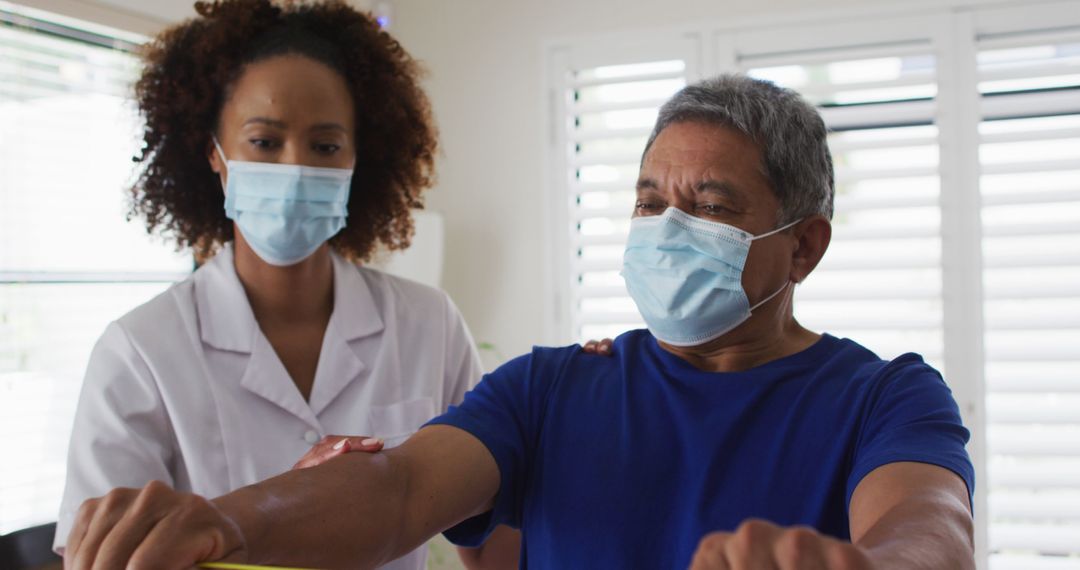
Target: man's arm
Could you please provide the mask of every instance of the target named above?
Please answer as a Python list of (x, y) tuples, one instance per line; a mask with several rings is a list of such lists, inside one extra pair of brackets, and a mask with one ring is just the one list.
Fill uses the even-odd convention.
[(881, 466), (862, 479), (854, 491), (849, 509), (851, 543), (825, 536), (808, 527), (780, 527), (765, 521), (746, 521), (733, 533), (711, 533), (702, 540), (693, 560), (692, 570), (747, 570), (772, 566), (786, 570), (800, 569), (861, 570), (897, 568), (931, 570), (942, 568), (965, 570), (974, 568), (972, 519), (966, 486), (962, 479), (947, 469), (923, 463), (901, 462)]
[(883, 568), (944, 568), (965, 569), (974, 568), (973, 522), (968, 490), (963, 480), (953, 472), (941, 467), (922, 463), (900, 462), (882, 466), (864, 477), (855, 489), (850, 502), (850, 530), (853, 543), (866, 550), (876, 566)]
[(490, 509), (500, 484), (498, 467), (486, 446), (467, 432), (448, 426), (431, 426), (421, 430), (402, 446), (379, 454), (348, 454), (316, 467), (292, 471), (210, 501), (173, 491), (158, 483), (139, 490), (116, 490), (103, 498), (86, 502), (80, 512), (65, 554), (68, 569), (106, 568), (187, 569), (201, 561), (222, 560), (324, 567), (371, 567), (408, 553), (445, 528)]
[(495, 528), (480, 547), (458, 547), (458, 553), (464, 567), (468, 570), (506, 570), (518, 568), (520, 564), (521, 535), (519, 531), (507, 526), (500, 525)]

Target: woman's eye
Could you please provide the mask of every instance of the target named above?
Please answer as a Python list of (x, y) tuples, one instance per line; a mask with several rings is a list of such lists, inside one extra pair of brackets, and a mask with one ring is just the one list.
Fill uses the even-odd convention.
[(340, 145), (334, 144), (315, 144), (313, 147), (315, 151), (321, 154), (328, 155), (336, 153), (341, 148)]
[(261, 150), (266, 150), (274, 148), (277, 144), (275, 142), (269, 139), (250, 139), (249, 141), (252, 145)]

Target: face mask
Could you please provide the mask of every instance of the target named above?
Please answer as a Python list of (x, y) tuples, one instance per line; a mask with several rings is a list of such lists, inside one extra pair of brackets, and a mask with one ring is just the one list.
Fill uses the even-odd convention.
[(225, 210), (228, 218), (235, 221), (248, 244), (259, 257), (271, 265), (284, 266), (295, 264), (311, 255), (322, 244), (339, 232), (346, 225), (347, 207), (353, 171), (348, 169), (324, 168), (285, 164), (236, 161), (228, 160), (215, 137), (214, 144), (227, 166), (227, 184), (225, 190)]
[(757, 237), (735, 227), (694, 217), (676, 208), (668, 208), (662, 215), (636, 218), (632, 220), (622, 273), (629, 292), (652, 334), (658, 339), (674, 346), (694, 346), (713, 340), (732, 330), (750, 317), (752, 311), (785, 290), (789, 283), (751, 307), (742, 285), (742, 274), (751, 242), (775, 234), (797, 224), (801, 219)]

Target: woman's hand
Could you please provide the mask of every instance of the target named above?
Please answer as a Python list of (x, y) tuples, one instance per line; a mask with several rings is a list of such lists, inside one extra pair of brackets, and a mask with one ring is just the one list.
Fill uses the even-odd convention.
[(349, 436), (331, 435), (325, 437), (317, 443), (294, 465), (292, 469), (303, 469), (320, 465), (333, 458), (352, 451), (374, 453), (381, 451), (384, 445), (383, 439), (362, 436)]
[(590, 340), (585, 343), (582, 348), (583, 352), (590, 354), (596, 354), (604, 356), (613, 356), (613, 340), (609, 338), (606, 338), (599, 341), (594, 340)]

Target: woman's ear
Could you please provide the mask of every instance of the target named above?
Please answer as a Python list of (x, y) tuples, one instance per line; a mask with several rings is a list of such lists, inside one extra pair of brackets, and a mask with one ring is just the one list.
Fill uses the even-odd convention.
[(218, 150), (212, 139), (207, 143), (206, 154), (211, 170), (220, 176), (223, 173), (225, 164), (222, 155), (217, 151)]
[(794, 227), (794, 235), (797, 239), (796, 246), (793, 252), (790, 279), (797, 283), (801, 283), (816, 267), (824, 255), (831, 241), (831, 222), (822, 215), (812, 215)]

